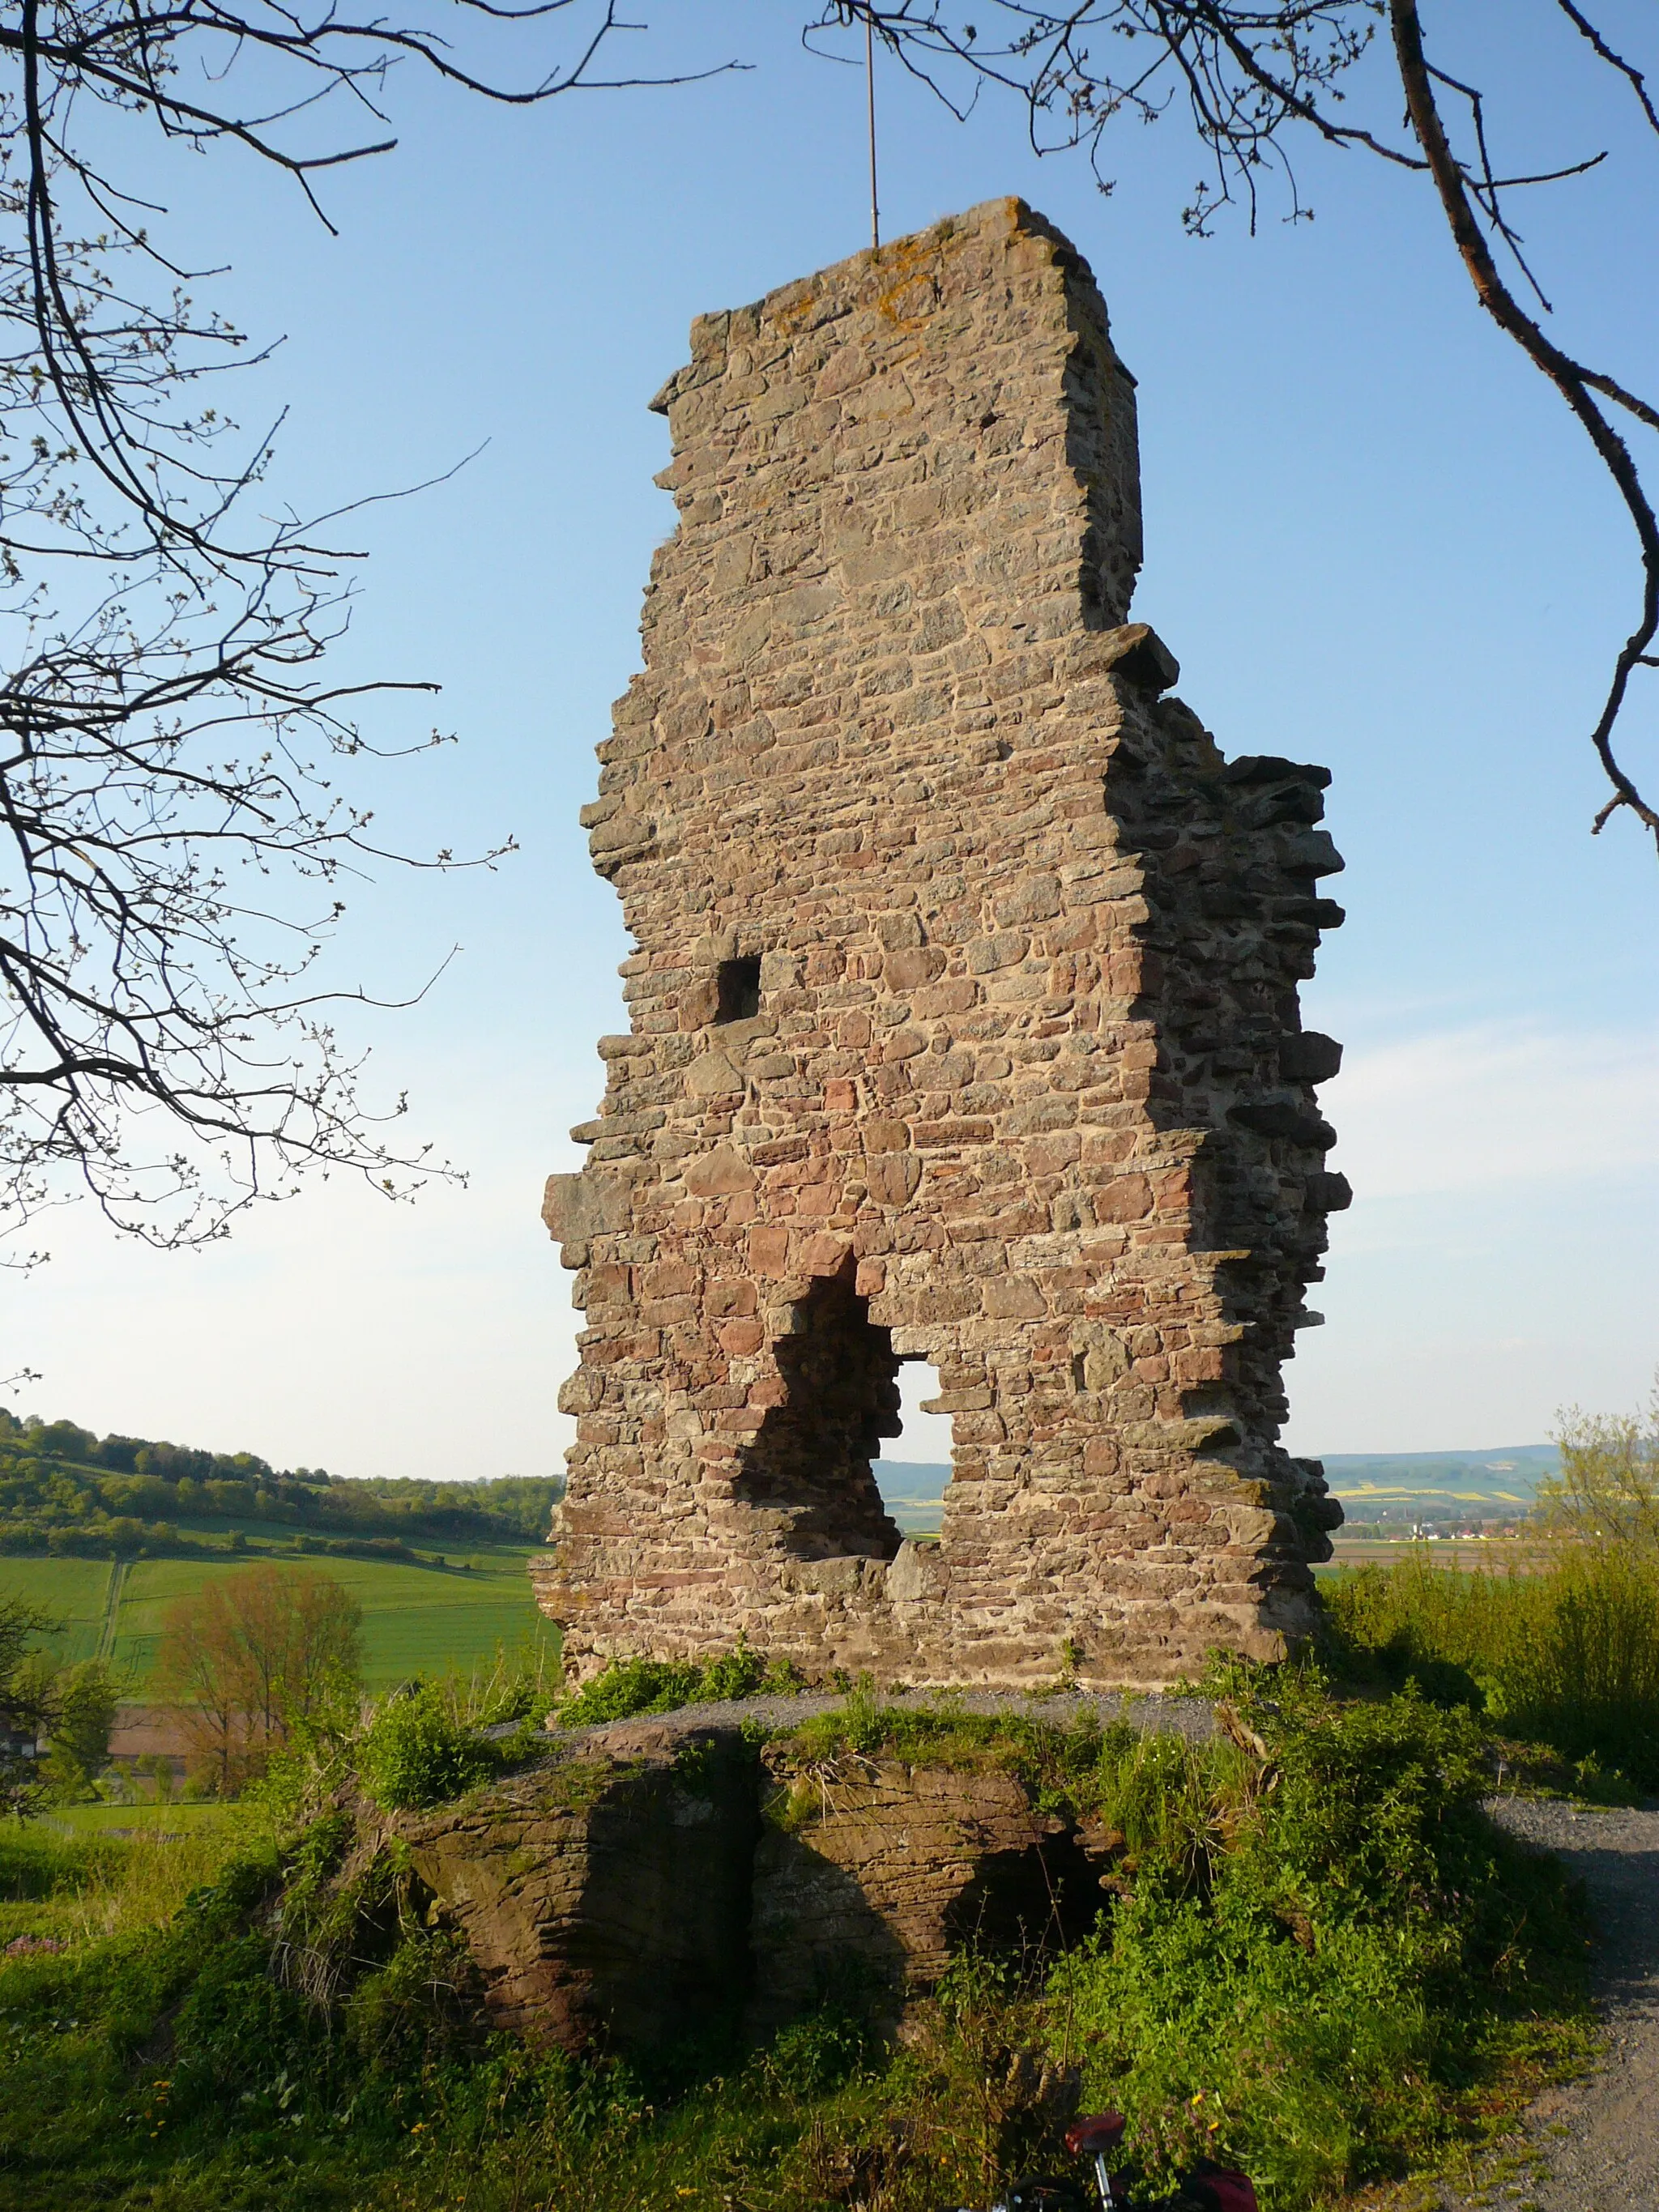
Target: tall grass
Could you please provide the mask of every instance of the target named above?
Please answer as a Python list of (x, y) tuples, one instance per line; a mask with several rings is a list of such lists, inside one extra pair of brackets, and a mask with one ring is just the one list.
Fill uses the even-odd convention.
[(0, 1824), (0, 1948), (21, 1936), (76, 1948), (104, 1938), (167, 1925), (191, 1893), (212, 1880), (221, 1867), (246, 1841), (244, 1824), (233, 1821), (198, 1824), (171, 1841), (149, 1837), (67, 1836), (46, 1826), (9, 1821)]
[(1567, 1758), (1618, 1767), (1639, 1790), (1659, 1790), (1659, 1555), (1612, 1544), (1553, 1547), (1542, 1572), (1450, 1571), (1417, 1553), (1395, 1566), (1368, 1565), (1330, 1585), (1324, 1596), (1340, 1658), (1398, 1680), (1411, 1674), (1443, 1702), (1468, 1702), (1506, 1735), (1550, 1746)]

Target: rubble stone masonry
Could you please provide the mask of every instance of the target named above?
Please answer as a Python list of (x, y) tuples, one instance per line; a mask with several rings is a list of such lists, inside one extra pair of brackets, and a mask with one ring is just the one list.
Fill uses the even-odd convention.
[[(552, 1547), (532, 1571), (579, 1674), (616, 1655), (694, 1656), (749, 1641), (819, 1677), (837, 1668), (925, 1683), (1158, 1682), (1199, 1668), (1214, 1646), (1267, 1657), (1310, 1626), (1310, 1572), (1340, 1516), (1316, 1465), (1284, 1454), (1281, 1376), (1334, 1209), (1348, 1202), (1312, 1087), (1337, 1069), (1340, 1048), (1300, 1026), (1296, 988), (1341, 912), (1316, 886), (1342, 865), (1320, 822), (1327, 771), (1277, 758), (1225, 759), (1194, 713), (1170, 695), (1178, 668), (1153, 632), (1127, 619), (1141, 551), (1134, 397), (1089, 269), (1066, 240), (1018, 200), (1001, 200), (693, 325), (691, 360), (653, 404), (670, 418), (678, 531), (657, 555), (644, 609), (645, 668), (618, 706), (586, 827), (639, 951), (623, 965), (631, 1028), (599, 1043), (609, 1081), (583, 1172), (550, 1181), (545, 1212), (587, 1322), (561, 1405), (579, 1424)], [(940, 1542), (902, 1542), (871, 1476), (879, 1438), (896, 1433), (900, 1362), (932, 1362), (955, 1442)]]

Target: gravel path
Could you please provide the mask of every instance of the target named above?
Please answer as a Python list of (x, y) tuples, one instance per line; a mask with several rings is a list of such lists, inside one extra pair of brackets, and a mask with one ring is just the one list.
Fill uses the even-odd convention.
[(1659, 1810), (1593, 1809), (1563, 1802), (1507, 1798), (1493, 1804), (1494, 1815), (1510, 1833), (1556, 1851), (1587, 1886), (1600, 1933), (1595, 1996), (1607, 2039), (1602, 2063), (1585, 2080), (1546, 2094), (1528, 2114), (1528, 2131), (1543, 2172), (1504, 2194), (1547, 2212), (1655, 2212), (1659, 2206)]
[[(1104, 1723), (1125, 1720), (1144, 1734), (1179, 1734), (1196, 1741), (1212, 1738), (1217, 1725), (1212, 1705), (1201, 1698), (1170, 1696), (1158, 1692), (1062, 1691), (1026, 1694), (1006, 1691), (932, 1692), (884, 1692), (884, 1703), (915, 1709), (1021, 1716), (1061, 1726), (1087, 1713)], [(550, 1726), (550, 1734), (572, 1746), (589, 1741), (611, 1728), (631, 1728), (645, 1723), (676, 1733), (712, 1726), (738, 1726), (748, 1722), (781, 1731), (846, 1703), (844, 1696), (830, 1693), (808, 1693), (793, 1696), (766, 1696), (683, 1706), (665, 1714), (566, 1730)], [(510, 1724), (486, 1733), (510, 1734)]]

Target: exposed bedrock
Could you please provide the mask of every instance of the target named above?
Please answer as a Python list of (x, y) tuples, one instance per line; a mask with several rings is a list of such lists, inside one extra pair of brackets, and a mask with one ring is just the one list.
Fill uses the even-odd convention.
[(443, 1810), (398, 1821), (418, 1873), (470, 1946), (495, 2025), (568, 2050), (646, 2050), (721, 2027), (764, 2035), (830, 1997), (848, 1997), (892, 2023), (934, 1986), (953, 1952), (966, 1947), (1030, 1960), (1080, 1938), (1099, 1914), (1116, 1838), (1091, 1823), (1038, 1807), (1023, 1782), (993, 1759), (947, 1765), (846, 1753), (815, 1762), (788, 1738), (757, 1744), (736, 1726), (699, 1727), (671, 1721), (624, 1723), (595, 1732), (577, 1749)]
[(569, 2049), (653, 2047), (706, 2029), (745, 2002), (749, 1982), (748, 1945), (752, 1869), (760, 1821), (756, 1756), (736, 1729), (691, 1738), (659, 1725), (636, 1723), (607, 1732), (610, 1742), (574, 1757), (553, 1759), (452, 1807), (399, 1823), (419, 1875), (462, 1932), (483, 1979), (487, 2008), (495, 2026)]

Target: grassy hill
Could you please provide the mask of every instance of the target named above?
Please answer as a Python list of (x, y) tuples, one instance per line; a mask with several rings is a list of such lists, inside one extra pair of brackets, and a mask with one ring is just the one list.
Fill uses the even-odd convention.
[[(366, 1686), (381, 1691), (414, 1675), (489, 1660), (496, 1647), (556, 1649), (557, 1632), (533, 1604), (526, 1568), (533, 1547), (521, 1542), (472, 1548), (465, 1569), (343, 1559), (309, 1561), (340, 1580), (362, 1607)], [(130, 1674), (131, 1697), (142, 1702), (167, 1607), (210, 1577), (238, 1571), (266, 1553), (238, 1560), (151, 1559), (115, 1560), (0, 1558), (0, 1597), (21, 1597), (65, 1624), (48, 1642), (66, 1660), (104, 1656)]]
[(0, 1407), (0, 1555), (50, 1555), (93, 1559), (216, 1558), (240, 1551), (254, 1532), (301, 1554), (410, 1560), (416, 1543), (446, 1546), (542, 1541), (562, 1481), (524, 1477), (441, 1481), (401, 1479), (341, 1480), (319, 1468), (279, 1469), (249, 1452), (222, 1453), (114, 1433), (101, 1437), (69, 1420), (22, 1419)]

